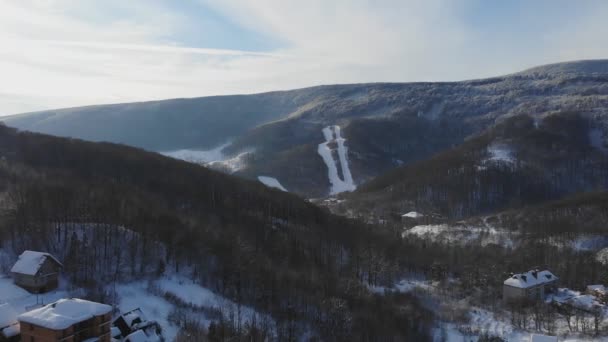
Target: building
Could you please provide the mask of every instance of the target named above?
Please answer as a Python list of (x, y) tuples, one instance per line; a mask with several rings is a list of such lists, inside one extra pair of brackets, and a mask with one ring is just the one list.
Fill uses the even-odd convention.
[(557, 289), (557, 283), (559, 278), (547, 270), (532, 270), (525, 273), (515, 274), (506, 279), (503, 284), (503, 300), (507, 301), (514, 300), (522, 300), (526, 299), (531, 300), (543, 300), (547, 294), (555, 293)]
[(123, 337), (125, 337), (125, 341), (136, 341), (138, 337), (147, 336), (147, 339), (155, 341), (162, 336), (162, 331), (159, 324), (153, 320), (148, 320), (143, 312), (139, 307), (135, 309), (122, 314), (113, 321), (113, 326), (119, 329)]
[(22, 341), (54, 341), (77, 342), (93, 339), (100, 342), (111, 342), (111, 317), (112, 307), (108, 305), (79, 299), (62, 299), (58, 301), (17, 316), (21, 327), (21, 333)]
[(11, 271), (15, 284), (33, 293), (43, 293), (57, 288), (59, 273), (63, 266), (55, 257), (47, 253), (25, 250), (19, 257), (17, 261), (12, 268)]
[(17, 319), (17, 314), (9, 303), (0, 304), (0, 341), (5, 342), (15, 342), (20, 341), (20, 327), (19, 323)]

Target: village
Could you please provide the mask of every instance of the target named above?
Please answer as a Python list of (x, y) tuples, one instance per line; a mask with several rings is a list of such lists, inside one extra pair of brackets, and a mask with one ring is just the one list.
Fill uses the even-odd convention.
[[(163, 328), (155, 319), (148, 319), (143, 309), (136, 306), (121, 312), (117, 307), (80, 298), (58, 298), (50, 303), (37, 303), (18, 310), (9, 303), (0, 301), (0, 341), (88, 341), (154, 342), (164, 341)], [(519, 334), (520, 340), (533, 342), (560, 341), (554, 325), (557, 318), (539, 319), (537, 315), (551, 311), (564, 320), (570, 332), (581, 332), (589, 336), (597, 336), (608, 315), (608, 290), (604, 285), (590, 284), (582, 292), (559, 287), (559, 277), (547, 269), (534, 268), (525, 272), (510, 275), (502, 284), (502, 297), (497, 299), (504, 311), (510, 312), (511, 323), (523, 332), (529, 331), (529, 335)], [(10, 270), (13, 284), (27, 291), (34, 297), (56, 290), (60, 281), (60, 276), (63, 265), (59, 260), (49, 253), (25, 250), (17, 259)], [(476, 340), (463, 337), (465, 341)]]
[[(84, 341), (91, 342), (95, 341), (104, 342), (114, 341), (131, 342), (153, 342), (165, 340), (161, 326), (154, 320), (148, 320), (142, 309), (137, 307), (125, 312), (120, 312), (115, 308), (109, 305), (78, 298), (62, 298), (50, 303), (45, 304), (41, 303), (27, 307), (25, 312), (19, 314), (17, 310), (9, 303), (0, 303), (0, 341), (16, 342), (21, 341), (33, 342), (38, 341), (71, 341), (75, 342)], [(25, 250), (19, 257), (10, 271), (15, 285), (20, 287), (37, 296), (57, 289), (63, 264), (50, 253)]]

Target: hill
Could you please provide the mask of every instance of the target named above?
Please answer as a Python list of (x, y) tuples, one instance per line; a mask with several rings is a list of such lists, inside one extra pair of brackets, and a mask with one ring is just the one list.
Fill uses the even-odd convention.
[[(121, 145), (91, 142), (22, 132), (0, 126), (0, 186), (3, 204), (0, 238), (2, 248), (16, 255), (25, 249), (50, 251), (63, 258), (67, 278), (72, 284), (88, 289), (89, 298), (111, 302), (120, 281), (151, 281), (165, 273), (178, 275), (197, 285), (210, 289), (241, 307), (250, 307), (272, 319), (272, 326), (241, 326), (242, 322), (225, 312), (214, 319), (227, 336), (273, 336), (279, 340), (289, 340), (304, 333), (330, 340), (359, 339), (371, 334), (402, 339), (425, 339), (432, 316), (420, 307), (416, 299), (404, 295), (395, 301), (374, 296), (367, 287), (389, 282), (399, 274), (399, 242), (390, 231), (371, 229), (363, 224), (333, 215), (289, 193), (268, 188), (260, 183), (234, 177), (193, 164), (165, 157), (159, 154)], [(179, 292), (165, 299), (175, 302), (182, 300)], [(195, 318), (206, 314), (195, 310)], [(383, 268), (375, 267), (382, 261)]]
[[(326, 163), (319, 153), (319, 145), (326, 142), (322, 129), (329, 126), (340, 125), (350, 172), (355, 185), (359, 185), (395, 167), (426, 159), (439, 152), (457, 145), (510, 117), (525, 114), (538, 119), (557, 112), (575, 111), (591, 122), (598, 131), (597, 138), (604, 145), (607, 132), (608, 94), (608, 60), (594, 60), (562, 63), (534, 68), (519, 73), (486, 79), (446, 83), (384, 83), (323, 86), (289, 91), (250, 95), (214, 97), (88, 107), (25, 114), (4, 118), (7, 124), (21, 129), (98, 141), (118, 142), (161, 152), (180, 150), (205, 151), (221, 146), (222, 155), (214, 160), (206, 159), (202, 161), (227, 172), (253, 179), (263, 176), (273, 177), (288, 190), (309, 197), (327, 196), (333, 186), (328, 174), (333, 166)], [(338, 165), (339, 151), (328, 144), (334, 163)], [(341, 166), (337, 165), (337, 176), (343, 177)]]

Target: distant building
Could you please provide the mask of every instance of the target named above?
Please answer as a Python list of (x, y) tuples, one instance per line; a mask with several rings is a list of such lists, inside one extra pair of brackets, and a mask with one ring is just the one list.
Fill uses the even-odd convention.
[(129, 341), (134, 342), (143, 336), (147, 336), (147, 340), (154, 340), (159, 339), (162, 334), (161, 328), (157, 322), (153, 320), (148, 320), (143, 312), (140, 308), (136, 308), (136, 309), (123, 313), (113, 321), (113, 326), (119, 329), (123, 337), (125, 337), (125, 341)]
[(0, 304), (0, 341), (5, 342), (15, 342), (20, 341), (20, 327), (19, 323), (17, 319), (17, 314), (9, 303)]
[(112, 307), (108, 305), (98, 303), (79, 299), (63, 299), (17, 316), (21, 327), (21, 333), (22, 341), (62, 341), (77, 342), (85, 341), (111, 342), (110, 332)]
[(17, 261), (12, 268), (11, 271), (15, 284), (33, 293), (43, 293), (57, 288), (58, 284), (58, 279), (59, 273), (63, 266), (57, 259), (50, 254), (46, 253), (26, 250), (19, 257)]
[(536, 300), (543, 300), (547, 294), (555, 293), (557, 289), (557, 283), (559, 278), (547, 270), (532, 270), (525, 273), (515, 274), (506, 279), (503, 284), (503, 300), (507, 301), (512, 300), (521, 300), (525, 299)]

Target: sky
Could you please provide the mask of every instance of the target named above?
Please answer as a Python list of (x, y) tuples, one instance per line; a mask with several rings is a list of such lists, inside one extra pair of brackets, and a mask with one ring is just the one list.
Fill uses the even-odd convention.
[(0, 115), (47, 109), (97, 104), (283, 90), (324, 84), (374, 82), (449, 81), (495, 76), (515, 72), (541, 64), (580, 59), (608, 58), (608, 1), (598, 0), (304, 0), (0, 0)]

